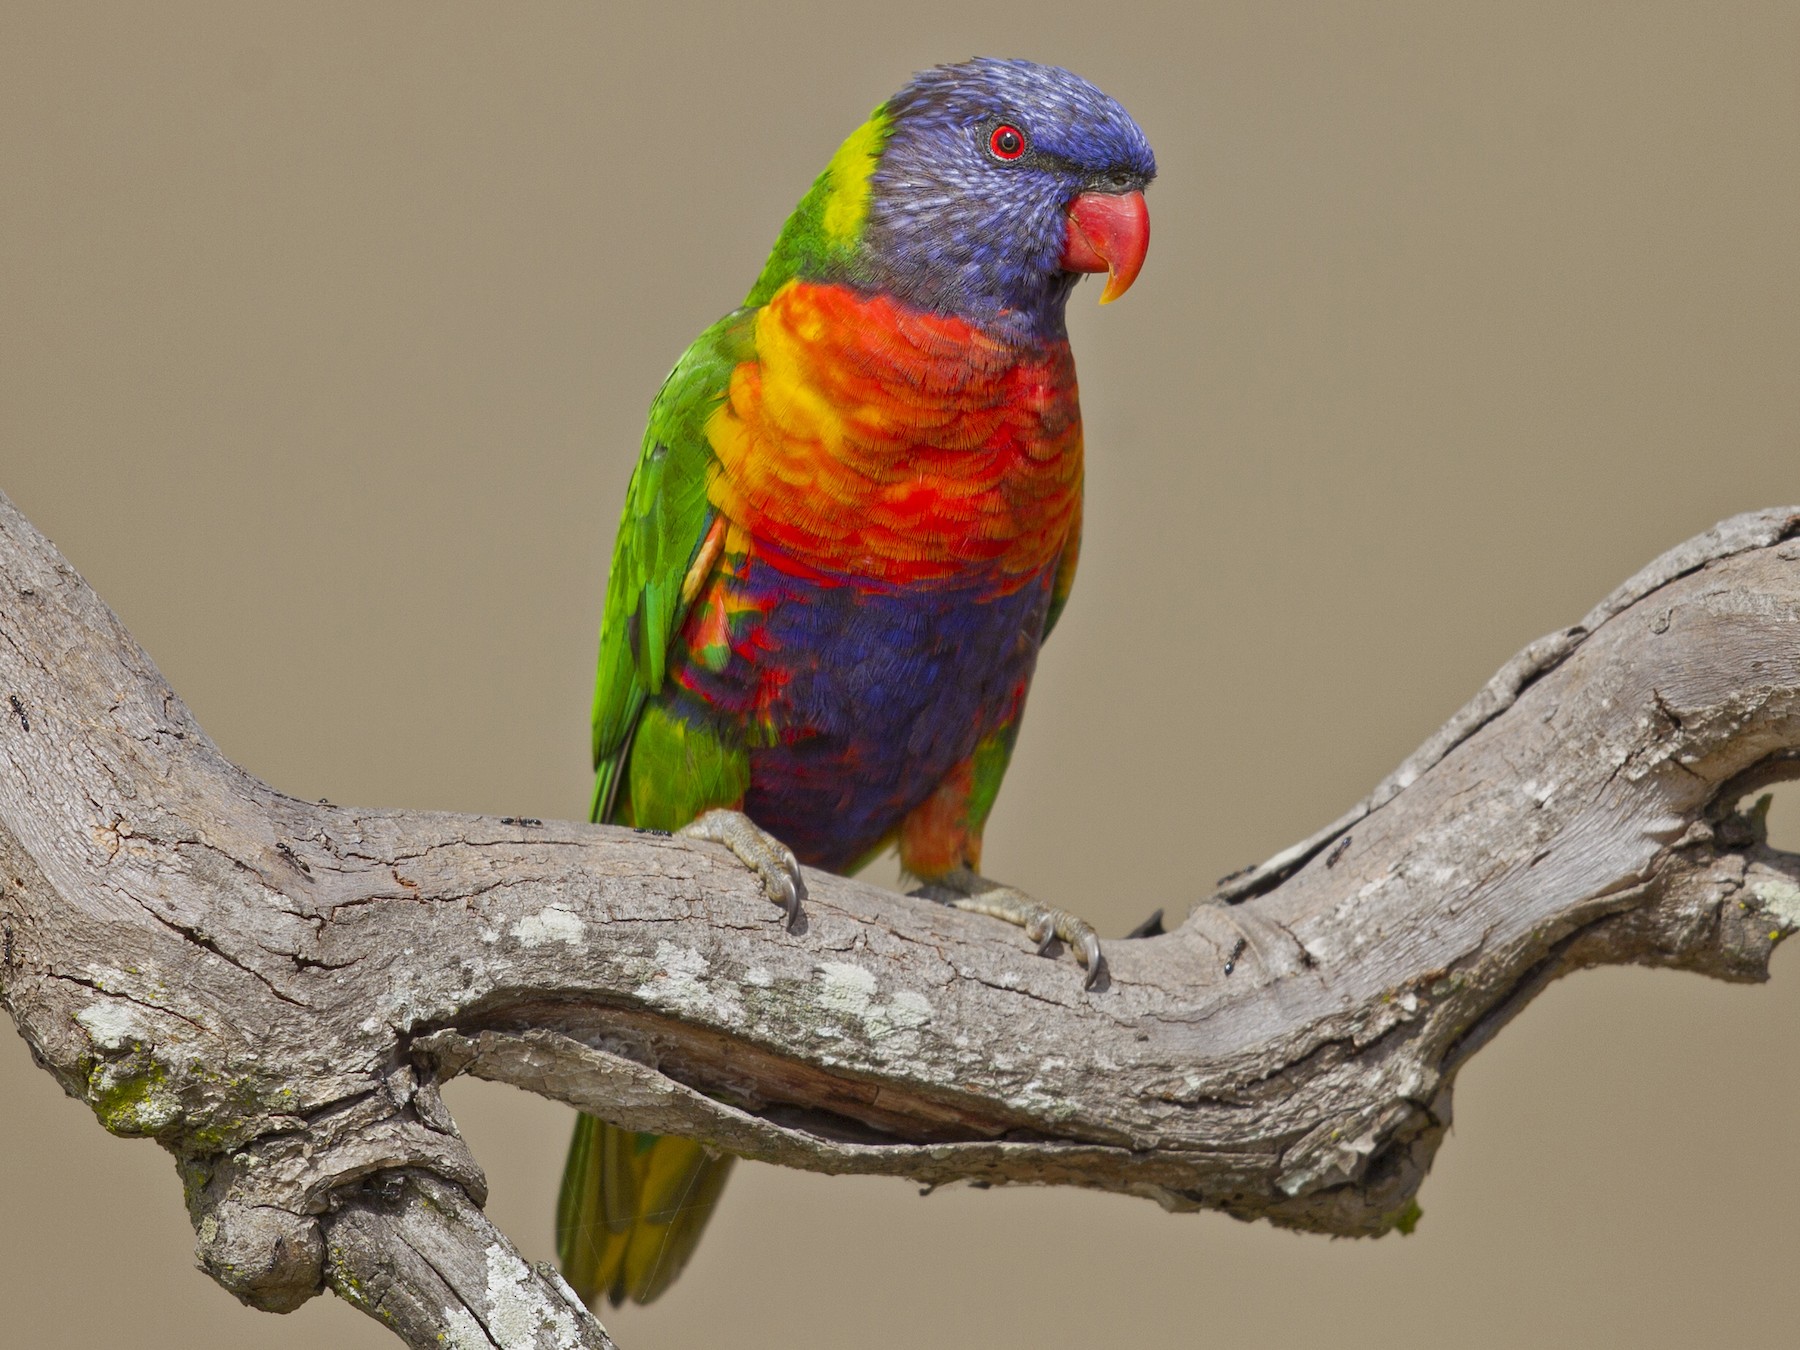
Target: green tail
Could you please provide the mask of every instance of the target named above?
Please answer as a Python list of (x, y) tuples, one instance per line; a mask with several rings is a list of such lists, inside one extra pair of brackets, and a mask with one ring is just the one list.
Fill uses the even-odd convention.
[(604, 1294), (615, 1307), (628, 1299), (647, 1305), (675, 1280), (696, 1247), (735, 1160), (729, 1155), (715, 1154), (694, 1140), (621, 1130), (585, 1113), (579, 1115), (565, 1169), (557, 1215), (558, 1250), (563, 1272), (576, 1292), (592, 1307)]
[[(646, 1305), (667, 1289), (692, 1255), (732, 1168), (733, 1157), (712, 1152), (693, 1140), (621, 1129), (587, 1113), (579, 1114), (565, 1165), (557, 1212), (557, 1246), (563, 1273), (582, 1300), (592, 1308), (603, 1294), (616, 1307), (627, 1299)], [(590, 816), (595, 819), (613, 818), (624, 749), (600, 763)]]

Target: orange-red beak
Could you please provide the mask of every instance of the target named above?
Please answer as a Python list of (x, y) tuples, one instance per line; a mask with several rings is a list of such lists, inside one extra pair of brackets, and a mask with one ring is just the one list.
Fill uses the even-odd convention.
[(1087, 191), (1077, 196), (1067, 209), (1067, 233), (1061, 265), (1066, 271), (1109, 273), (1099, 301), (1105, 305), (1128, 291), (1144, 264), (1149, 242), (1149, 216), (1142, 191), (1119, 194)]

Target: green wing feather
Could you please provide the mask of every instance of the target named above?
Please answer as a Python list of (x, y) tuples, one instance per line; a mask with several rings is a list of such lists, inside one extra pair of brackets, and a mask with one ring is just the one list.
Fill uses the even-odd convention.
[[(668, 675), (668, 651), (687, 614), (682, 584), (696, 560), (714, 515), (706, 489), (715, 464), (704, 424), (725, 397), (733, 367), (752, 356), (753, 310), (739, 310), (708, 329), (678, 362), (653, 403), (642, 450), (626, 499), (614, 553), (602, 625), (593, 714), (593, 750), (596, 773), (591, 819), (603, 821), (614, 818), (627, 764), (649, 699), (660, 692)], [(694, 1250), (734, 1161), (687, 1139), (631, 1132), (584, 1113), (578, 1119), (564, 1174), (557, 1212), (558, 1251), (565, 1275), (584, 1300), (651, 1301), (671, 1283)], [(682, 765), (655, 766), (686, 781)], [(695, 801), (684, 814), (689, 818), (711, 802)], [(667, 753), (653, 736), (645, 752)], [(661, 805), (681, 815), (682, 802)]]
[(726, 395), (732, 368), (752, 355), (753, 310), (738, 310), (711, 327), (683, 354), (652, 404), (642, 450), (629, 487), (617, 537), (602, 623), (593, 712), (593, 753), (596, 777), (591, 819), (610, 819), (633, 734), (648, 698), (663, 689), (670, 645), (687, 614), (681, 587), (714, 515), (706, 490), (716, 462), (705, 434), (705, 423)]

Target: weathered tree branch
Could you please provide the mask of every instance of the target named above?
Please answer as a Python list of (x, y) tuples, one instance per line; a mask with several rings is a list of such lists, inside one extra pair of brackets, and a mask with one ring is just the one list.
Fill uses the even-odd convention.
[(1037, 961), (1009, 927), (840, 878), (811, 874), (806, 927), (789, 936), (751, 878), (718, 848), (613, 828), (311, 805), (283, 796), (225, 761), (114, 617), (50, 546), (0, 497), (0, 993), (41, 1064), (116, 1133), (154, 1136), (177, 1157), (205, 1268), (247, 1303), (285, 1311), (328, 1285), (418, 1346), (609, 1346), (554, 1273), (529, 1267), (479, 1213), (484, 1181), (437, 1095), (441, 1079), (462, 1072), (515, 1084), (637, 1127), (692, 1134), (743, 1155), (815, 1170), (1098, 1187), (1336, 1234), (1375, 1234), (1403, 1225), (1449, 1119), (1455, 1071), (1552, 978), (1583, 965), (1629, 961), (1762, 980), (1773, 945), (1800, 924), (1800, 857), (1773, 851), (1741, 797), (1800, 768), (1800, 507), (1737, 517), (1656, 561), (1575, 626), (1532, 644), (1367, 800), (1327, 829), (1230, 883), (1168, 936), (1109, 944), (1109, 979), (1087, 994), (1069, 964)]

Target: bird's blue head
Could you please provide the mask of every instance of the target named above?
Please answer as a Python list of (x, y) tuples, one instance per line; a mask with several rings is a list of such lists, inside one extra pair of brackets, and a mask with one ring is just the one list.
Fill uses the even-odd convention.
[(965, 318), (992, 332), (1032, 340), (1061, 335), (1066, 298), (1082, 272), (1108, 271), (1104, 301), (1124, 292), (1141, 267), (1149, 239), (1143, 191), (1155, 174), (1155, 159), (1141, 130), (1118, 103), (1068, 70), (1020, 60), (978, 59), (921, 72), (847, 139), (789, 221), (749, 301), (760, 303), (789, 278), (839, 282), (892, 295), (920, 308)]

